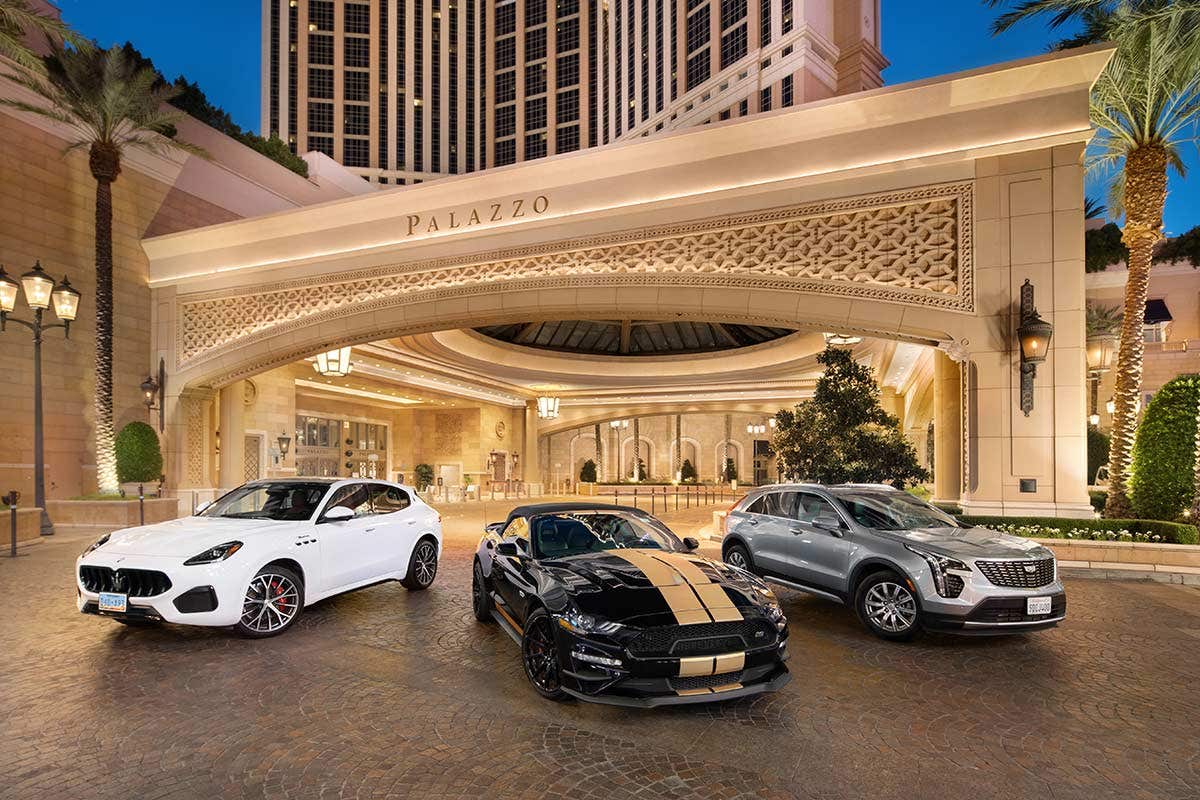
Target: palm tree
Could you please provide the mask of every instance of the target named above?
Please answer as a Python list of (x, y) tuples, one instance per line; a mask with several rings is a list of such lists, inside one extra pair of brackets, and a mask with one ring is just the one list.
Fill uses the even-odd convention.
[[(1162, 217), (1166, 197), (1168, 167), (1182, 173), (1181, 147), (1190, 140), (1200, 116), (1200, 0), (1026, 0), (997, 20), (996, 30), (1005, 30), (1020, 19), (1050, 14), (1053, 26), (1081, 18), (1091, 35), (1109, 39), (1117, 45), (1114, 55), (1092, 89), (1090, 114), (1096, 132), (1084, 157), (1089, 170), (1111, 177), (1109, 207), (1115, 214), (1124, 213), (1122, 238), (1130, 253), (1117, 361), (1109, 470), (1110, 483), (1105, 515), (1118, 518), (1130, 514), (1127, 484), (1137, 419), (1142, 373), (1144, 311), (1154, 247), (1163, 238)], [(985, 0), (996, 6), (1003, 0)]]
[(1085, 219), (1103, 219), (1107, 212), (1106, 206), (1101, 202), (1093, 198), (1089, 197), (1085, 199), (1084, 213)]
[(46, 103), (30, 103), (18, 100), (0, 99), (3, 104), (56, 121), (72, 129), (66, 151), (88, 150), (90, 170), (96, 181), (95, 222), (96, 282), (96, 354), (95, 429), (98, 485), (101, 493), (115, 493), (119, 489), (115, 462), (113, 418), (113, 310), (112, 185), (120, 174), (122, 154), (133, 148), (163, 153), (172, 150), (200, 153), (198, 148), (174, 139), (174, 122), (184, 115), (165, 104), (177, 91), (163, 82), (155, 70), (135, 64), (119, 46), (104, 51), (88, 45), (73, 50), (57, 46), (45, 60), (46, 74), (22, 71), (6, 77), (43, 97)]
[(42, 33), (49, 42), (67, 42), (79, 46), (82, 40), (60, 19), (40, 13), (32, 8), (26, 0), (0, 0), (0, 53), (23, 68), (44, 74), (45, 68), (40, 56), (29, 47), (28, 38), (35, 33)]

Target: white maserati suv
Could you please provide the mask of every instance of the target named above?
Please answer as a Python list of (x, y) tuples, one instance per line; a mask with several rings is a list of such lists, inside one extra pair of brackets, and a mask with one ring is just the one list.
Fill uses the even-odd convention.
[(76, 560), (77, 604), (82, 613), (110, 616), (127, 624), (166, 622), (205, 626), (231, 626), (247, 637), (276, 636), (296, 622), (304, 607), (329, 596), (395, 579), (412, 591), (428, 588), (436, 576), (442, 543), (441, 516), (407, 487), (377, 480), (301, 478), (253, 481), (227, 493), (192, 516), (158, 524), (120, 530), (100, 538)]

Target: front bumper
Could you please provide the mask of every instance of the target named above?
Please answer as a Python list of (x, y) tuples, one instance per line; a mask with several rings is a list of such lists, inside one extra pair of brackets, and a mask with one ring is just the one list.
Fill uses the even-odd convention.
[[(1029, 591), (1017, 596), (1001, 596), (985, 598), (963, 615), (938, 613), (925, 610), (922, 615), (922, 623), (927, 630), (968, 635), (1004, 635), (1038, 631), (1056, 627), (1066, 617), (1066, 594), (1060, 589), (1054, 593)], [(1025, 613), (1027, 597), (1048, 595), (1051, 599), (1051, 612), (1047, 615), (1031, 616)]]
[[(76, 559), (75, 568), (78, 610), (82, 613), (107, 617), (159, 621), (188, 625), (224, 627), (236, 624), (240, 616), (242, 596), (250, 576), (241, 574), (246, 570), (234, 568), (226, 561), (207, 565), (185, 566), (176, 558), (153, 556), (109, 556), (99, 550)], [(80, 566), (90, 566), (118, 570), (142, 570), (164, 573), (170, 581), (170, 589), (152, 596), (128, 596), (126, 613), (99, 612), (99, 592), (89, 590), (80, 578)]]
[[(671, 657), (641, 658), (633, 656), (618, 643), (589, 639), (560, 627), (556, 631), (562, 687), (570, 696), (589, 702), (643, 708), (722, 701), (774, 691), (785, 685), (791, 677), (784, 662), (788, 659), (786, 630), (770, 645), (732, 653), (686, 658)], [(579, 658), (581, 653), (613, 660), (620, 663), (599, 664)]]

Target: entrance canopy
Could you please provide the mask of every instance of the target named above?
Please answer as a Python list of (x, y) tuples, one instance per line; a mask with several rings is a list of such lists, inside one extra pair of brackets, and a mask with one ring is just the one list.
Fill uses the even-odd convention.
[(332, 347), (421, 331), (556, 319), (691, 319), (784, 327), (809, 326), (843, 329), (928, 342), (960, 337), (964, 315), (977, 314), (977, 166), (991, 158), (1082, 143), (1090, 136), (1086, 94), (1110, 52), (1095, 47), (849, 96), (738, 120), (146, 240), (151, 285), (174, 324), (157, 329), (168, 369), (192, 385), (216, 385)]

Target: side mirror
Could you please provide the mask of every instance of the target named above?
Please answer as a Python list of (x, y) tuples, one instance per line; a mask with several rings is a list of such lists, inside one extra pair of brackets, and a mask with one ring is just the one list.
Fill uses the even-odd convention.
[(505, 526), (505, 522), (493, 522), (485, 525), (485, 531), (490, 534), (499, 536), (503, 531)]
[(351, 509), (343, 506), (339, 506), (331, 509), (327, 510), (320, 521), (323, 522), (343, 522), (354, 518), (355, 512)]
[(214, 501), (208, 500), (198, 504), (194, 511), (193, 515), (199, 515), (212, 505)]
[(502, 542), (496, 546), (495, 553), (500, 556), (519, 558), (523, 555), (517, 546), (515, 542), (509, 541), (507, 542)]
[(693, 551), (699, 548), (700, 544), (696, 538), (692, 537), (686, 537), (682, 540), (684, 545), (689, 551)]
[(815, 517), (811, 524), (816, 528), (840, 536), (843, 531), (843, 527), (841, 519), (837, 515), (831, 514), (822, 514)]

